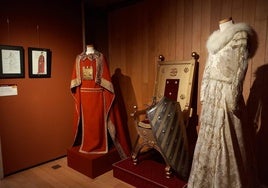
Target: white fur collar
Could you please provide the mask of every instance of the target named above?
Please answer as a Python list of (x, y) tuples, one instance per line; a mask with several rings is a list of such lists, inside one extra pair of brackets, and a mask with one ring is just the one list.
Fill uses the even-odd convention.
[(218, 52), (221, 49), (231, 40), (235, 33), (239, 32), (240, 31), (245, 31), (249, 34), (252, 34), (252, 30), (251, 30), (250, 26), (244, 23), (236, 23), (238, 24), (234, 24), (234, 25), (227, 28), (223, 31), (217, 30), (212, 33), (208, 39), (207, 44), (207, 48), (210, 53), (214, 54)]

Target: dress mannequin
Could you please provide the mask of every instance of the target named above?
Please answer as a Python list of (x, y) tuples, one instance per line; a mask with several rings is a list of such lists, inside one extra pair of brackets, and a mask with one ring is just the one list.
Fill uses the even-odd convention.
[(234, 24), (233, 23), (232, 17), (228, 18), (227, 18), (219, 21), (219, 25), (220, 31), (223, 31), (230, 26)]
[(94, 51), (94, 46), (92, 45), (87, 45), (86, 48), (86, 53), (87, 55), (92, 54), (93, 54), (95, 50)]
[(252, 140), (247, 123), (247, 115), (245, 112), (245, 102), (243, 96), (243, 82), (245, 77), (248, 64), (248, 37), (250, 37), (252, 30), (250, 26), (244, 23), (238, 23), (234, 24), (232, 18), (219, 21), (219, 30), (214, 31), (209, 37), (206, 44), (208, 55), (204, 71), (200, 88), (200, 100), (202, 105), (202, 109), (200, 115), (200, 127), (193, 157), (191, 171), (187, 188), (206, 188), (210, 187), (219, 188), (257, 188), (254, 171), (255, 167), (253, 156)]
[(85, 50), (77, 56), (73, 70), (71, 85), (71, 91), (74, 98), (75, 105), (74, 122), (74, 146), (79, 146), (79, 152), (87, 154), (104, 154), (108, 153), (109, 145), (109, 139), (110, 137), (119, 154), (122, 159), (126, 158), (130, 153), (130, 149), (125, 132), (124, 131), (120, 114), (115, 102), (115, 95), (107, 61), (103, 54), (94, 49), (94, 45), (87, 45)]

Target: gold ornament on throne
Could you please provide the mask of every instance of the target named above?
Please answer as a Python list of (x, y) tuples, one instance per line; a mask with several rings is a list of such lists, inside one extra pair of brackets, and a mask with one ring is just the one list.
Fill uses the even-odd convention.
[(157, 150), (160, 153), (164, 160), (166, 165), (165, 170), (166, 177), (170, 179), (173, 170), (182, 178), (187, 179), (190, 171), (190, 158), (188, 142), (186, 130), (189, 122), (189, 119), (192, 115), (192, 97), (196, 65), (199, 57), (197, 53), (193, 52), (191, 60), (171, 61), (164, 61), (164, 58), (161, 54), (157, 63), (157, 74), (152, 105), (147, 108), (142, 110), (138, 110), (137, 107), (134, 107), (135, 111), (131, 115), (134, 119), (138, 133), (138, 137), (132, 152), (132, 160), (134, 165), (138, 165), (138, 155), (144, 151), (143, 148), (146, 147)]

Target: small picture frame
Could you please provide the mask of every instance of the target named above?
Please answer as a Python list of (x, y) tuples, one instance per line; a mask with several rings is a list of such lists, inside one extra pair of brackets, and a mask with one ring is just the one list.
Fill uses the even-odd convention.
[(32, 78), (50, 78), (51, 76), (51, 53), (50, 49), (44, 48), (37, 48), (29, 47), (28, 50), (29, 71), (29, 77)]
[(24, 48), (21, 46), (20, 46), (0, 45), (0, 78), (23, 78), (25, 77), (24, 66)]

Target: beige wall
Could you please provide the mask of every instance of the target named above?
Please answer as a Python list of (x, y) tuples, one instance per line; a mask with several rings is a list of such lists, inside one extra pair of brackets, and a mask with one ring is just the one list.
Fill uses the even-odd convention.
[[(14, 96), (0, 97), (0, 133), (2, 148), (4, 174), (6, 175), (61, 156), (66, 155), (66, 149), (71, 146), (72, 141), (73, 103), (69, 88), (70, 84), (71, 74), (76, 55), (83, 50), (82, 41), (81, 10), (81, 5), (79, 1), (62, 1), (46, 0), (38, 3), (32, 0), (21, 1), (11, 0), (2, 0), (0, 4), (0, 44), (23, 46), (25, 51), (25, 78), (17, 79), (1, 79), (0, 84), (17, 84), (18, 88), (18, 95)], [(49, 48), (52, 52), (52, 67), (51, 78), (34, 79), (28, 77), (28, 47), (32, 47)], [(39, 32), (37, 32), (37, 24), (39, 27)], [(7, 17), (9, 20), (9, 26), (7, 23)]]

